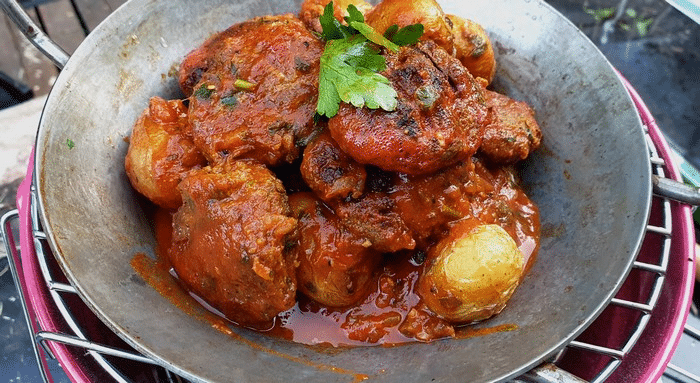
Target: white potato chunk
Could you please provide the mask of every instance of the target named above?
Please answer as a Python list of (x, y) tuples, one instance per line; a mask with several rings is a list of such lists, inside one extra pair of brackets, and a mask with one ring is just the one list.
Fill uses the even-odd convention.
[(450, 21), (436, 0), (383, 0), (365, 15), (366, 23), (382, 34), (390, 27), (396, 24), (399, 28), (418, 23), (422, 24), (424, 28), (424, 32), (421, 38), (423, 40), (431, 40), (444, 49), (450, 54), (454, 54), (454, 38)]
[(503, 228), (494, 224), (478, 225), (465, 221), (454, 226), (446, 238), (442, 240), (429, 252), (425, 270), (418, 282), (418, 292), (429, 309), (441, 317), (453, 323), (463, 323), (484, 320), (498, 313), (503, 309), (520, 282), (524, 267), (524, 256), (513, 239)]
[(455, 55), (469, 71), (475, 77), (483, 78), (489, 85), (495, 76), (496, 64), (493, 46), (486, 32), (481, 25), (473, 21), (453, 15), (447, 15), (452, 23), (452, 31), (454, 38)]

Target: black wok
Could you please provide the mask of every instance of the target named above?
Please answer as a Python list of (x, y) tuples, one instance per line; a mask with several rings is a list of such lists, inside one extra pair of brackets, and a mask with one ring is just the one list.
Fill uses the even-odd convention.
[(154, 257), (154, 234), (143, 209), (124, 172), (123, 162), (131, 127), (153, 94), (172, 99), (180, 96), (176, 79), (170, 75), (183, 56), (213, 33), (252, 16), (298, 11), (300, 1), (180, 0), (132, 0), (121, 7), (90, 34), (65, 65), (48, 98), (37, 135), (35, 163), (39, 213), (53, 252), (71, 283), (100, 318), (135, 349), (188, 379), (215, 382), (309, 382), (354, 381), (366, 375), (373, 381), (391, 382), (424, 381), (497, 382), (517, 376), (553, 355), (579, 334), (602, 310), (622, 284), (641, 245), (649, 211), (652, 188), (649, 159), (642, 124), (632, 102), (613, 68), (579, 30), (545, 3), (537, 0), (508, 0), (485, 1), (441, 0), (444, 11), (480, 22), (493, 38), (499, 65), (495, 87), (511, 96), (532, 104), (544, 132), (543, 147), (522, 166), (526, 189), (541, 209), (543, 239), (537, 262), (502, 314), (478, 326), (516, 325), (517, 329), (468, 339), (409, 344), (398, 347), (359, 347), (328, 352), (236, 328), (245, 341), (231, 337), (179, 309), (142, 280), (129, 263), (137, 252)]

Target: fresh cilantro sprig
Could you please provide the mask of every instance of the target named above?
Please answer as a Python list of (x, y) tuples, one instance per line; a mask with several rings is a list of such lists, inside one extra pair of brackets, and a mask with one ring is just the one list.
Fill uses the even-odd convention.
[(396, 26), (391, 26), (383, 36), (364, 22), (364, 15), (352, 4), (347, 7), (348, 15), (345, 19), (347, 25), (342, 24), (333, 16), (333, 2), (329, 2), (319, 20), (323, 31), (322, 35), (326, 42), (324, 51), (320, 59), (319, 94), (317, 105), (317, 113), (322, 116), (331, 117), (337, 114), (341, 100), (356, 107), (381, 108), (387, 111), (394, 111), (397, 105), (397, 94), (386, 77), (378, 73), (386, 69), (386, 60), (380, 53), (380, 46), (396, 52), (402, 46), (416, 43), (423, 33), (423, 24), (415, 24), (400, 29)]

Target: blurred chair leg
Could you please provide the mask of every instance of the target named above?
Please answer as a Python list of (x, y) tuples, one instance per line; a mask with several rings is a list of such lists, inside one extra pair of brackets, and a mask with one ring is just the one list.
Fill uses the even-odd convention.
[(30, 99), (33, 97), (33, 92), (28, 86), (14, 79), (2, 72), (0, 72), (0, 109), (2, 109), (21, 103)]

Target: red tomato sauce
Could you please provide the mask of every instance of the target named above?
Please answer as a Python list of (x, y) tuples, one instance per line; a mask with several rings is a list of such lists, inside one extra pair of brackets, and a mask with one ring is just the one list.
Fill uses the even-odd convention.
[[(516, 330), (517, 325), (509, 324), (492, 327), (454, 326), (434, 315), (422, 305), (420, 296), (413, 290), (423, 267), (420, 251), (401, 252), (384, 255), (381, 271), (375, 275), (375, 288), (361, 303), (345, 308), (326, 308), (299, 293), (294, 307), (279, 314), (270, 328), (262, 330), (267, 334), (304, 344), (336, 347), (377, 345), (392, 346), (419, 340), (426, 341), (448, 337), (463, 338), (486, 335), (496, 332)], [(158, 260), (154, 261), (142, 254), (135, 256), (131, 265), (151, 286), (185, 312), (207, 322), (229, 335), (235, 335), (228, 326), (235, 324), (195, 298), (180, 285), (170, 266), (167, 253), (172, 233), (172, 213), (165, 209), (157, 209), (153, 215), (154, 228), (158, 244), (157, 252)], [(539, 242), (539, 220), (530, 218), (522, 220), (515, 219), (509, 227), (517, 238), (517, 242), (525, 257), (528, 270), (534, 260)], [(530, 201), (520, 201), (513, 199), (512, 204), (530, 205)], [(407, 322), (408, 317), (414, 318)]]

